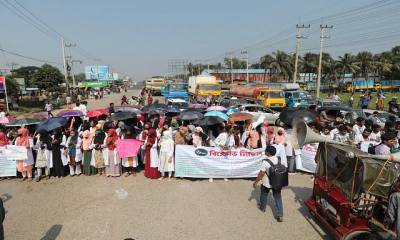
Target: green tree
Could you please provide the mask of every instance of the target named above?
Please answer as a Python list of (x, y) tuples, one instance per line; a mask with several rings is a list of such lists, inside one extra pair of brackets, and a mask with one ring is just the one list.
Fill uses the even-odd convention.
[(290, 64), (289, 56), (283, 51), (277, 50), (276, 52), (272, 52), (272, 57), (273, 55), (272, 61), (270, 65), (270, 67), (276, 75), (277, 74), (281, 74), (281, 76), (285, 79), (287, 79), (290, 72), (291, 62)]
[(34, 85), (32, 85), (30, 80), (37, 71), (40, 70), (40, 67), (34, 66), (24, 66), (26, 67), (21, 67), (17, 69), (13, 70), (13, 76), (16, 78), (23, 78), (25, 79), (25, 83), (27, 87), (34, 87)]
[(269, 79), (271, 79), (272, 75), (271, 76), (272, 72), (271, 65), (273, 58), (270, 54), (266, 54), (260, 58), (260, 67), (265, 70), (265, 72), (263, 82), (266, 82), (266, 77), (268, 70), (270, 75)]
[(40, 89), (42, 89), (48, 91), (57, 91), (61, 90), (59, 85), (63, 83), (63, 76), (58, 68), (48, 64), (45, 64), (33, 75), (32, 79), (32, 83), (38, 87)]
[(314, 53), (308, 52), (303, 55), (303, 56), (299, 58), (299, 69), (304, 73), (308, 73), (309, 77), (308, 78), (310, 82), (311, 80), (311, 74), (315, 74), (317, 72), (317, 68), (318, 64), (317, 63), (318, 55)]
[(80, 82), (84, 82), (86, 78), (85, 73), (80, 73), (76, 75), (75, 74), (75, 79), (76, 83)]
[(338, 62), (341, 69), (341, 71), (343, 78), (342, 78), (344, 81), (344, 77), (346, 73), (346, 72), (351, 73), (352, 73), (353, 77), (352, 78), (352, 92), (354, 92), (353, 85), (355, 76), (358, 72), (359, 68), (357, 64), (356, 63), (356, 56), (355, 56), (350, 53), (346, 53), (342, 56), (337, 57), (339, 58)]
[(374, 81), (375, 79), (376, 72), (378, 75), (378, 80), (381, 81), (382, 75), (382, 74), (386, 73), (390, 73), (391, 71), (392, 64), (391, 63), (391, 57), (389, 53), (387, 52), (382, 52), (384, 53), (375, 54), (373, 58), (374, 58)]

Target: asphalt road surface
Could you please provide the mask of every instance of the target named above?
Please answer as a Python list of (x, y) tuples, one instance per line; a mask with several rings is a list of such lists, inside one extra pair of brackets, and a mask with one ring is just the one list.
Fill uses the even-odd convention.
[[(178, 179), (171, 182), (146, 179), (140, 171), (137, 176), (111, 178), (91, 176), (69, 177), (62, 179), (53, 178), (38, 182), (19, 182), (18, 179), (0, 181), (0, 194), (4, 201), (6, 215), (4, 223), (5, 239), (91, 239), (102, 240), (131, 238), (136, 239), (294, 239), (334, 239), (331, 235), (312, 218), (303, 202), (311, 195), (313, 182), (309, 174), (290, 175), (290, 185), (282, 190), (284, 213), (284, 221), (280, 224), (274, 219), (276, 213), (272, 193), (269, 197), (267, 210), (264, 214), (256, 208), (261, 188), (253, 189), (251, 180), (215, 180), (211, 184), (208, 179), (202, 180)], [(138, 94), (140, 90), (132, 89), (126, 93), (113, 94), (102, 100), (88, 100), (88, 109), (106, 108), (110, 102), (118, 103), (124, 94), (128, 97)], [(122, 189), (128, 193), (126, 199), (119, 199), (116, 194), (117, 189)]]

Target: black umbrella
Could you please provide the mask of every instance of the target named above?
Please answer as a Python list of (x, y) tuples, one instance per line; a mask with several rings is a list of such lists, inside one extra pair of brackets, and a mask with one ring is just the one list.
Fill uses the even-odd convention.
[(302, 108), (289, 108), (291, 109), (287, 109), (283, 110), (279, 116), (280, 120), (284, 123), (293, 126), (296, 122), (301, 120), (307, 122), (305, 123), (315, 122), (317, 116), (316, 112), (310, 109)]
[(183, 111), (185, 112), (198, 112), (202, 113), (206, 112), (206, 109), (200, 108), (187, 108), (187, 109)]
[(132, 112), (116, 112), (118, 113), (114, 113), (111, 117), (111, 120), (121, 120), (130, 119), (136, 117), (136, 114)]
[(204, 117), (204, 115), (202, 113), (194, 111), (185, 112), (187, 111), (180, 113), (180, 115), (178, 115), (178, 120), (186, 120), (191, 121), (189, 120), (194, 120)]
[(219, 117), (213, 116), (206, 116), (208, 117), (203, 117), (196, 120), (191, 123), (193, 124), (202, 126), (207, 125), (213, 125), (221, 123), (221, 122), (225, 121), (225, 120)]
[(142, 110), (144, 112), (149, 113), (157, 110), (161, 110), (167, 108), (167, 105), (159, 103), (155, 103), (153, 104), (149, 104), (143, 107)]

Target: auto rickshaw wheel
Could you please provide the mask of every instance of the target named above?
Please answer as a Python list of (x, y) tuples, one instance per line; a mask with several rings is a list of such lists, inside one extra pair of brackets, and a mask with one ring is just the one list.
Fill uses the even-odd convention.
[(371, 232), (365, 231), (356, 231), (352, 232), (344, 236), (343, 236), (342, 240), (359, 240), (363, 239), (367, 240), (369, 238), (365, 238), (365, 236), (359, 236), (363, 234), (364, 234), (364, 235), (369, 233)]

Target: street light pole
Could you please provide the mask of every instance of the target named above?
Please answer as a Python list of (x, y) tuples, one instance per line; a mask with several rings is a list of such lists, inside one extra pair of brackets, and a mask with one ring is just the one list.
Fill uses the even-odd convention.
[(198, 69), (198, 73), (199, 71), (198, 75), (201, 75), (200, 70), (200, 63), (198, 63), (202, 61), (200, 60), (195, 60), (196, 63), (197, 61)]
[(98, 65), (98, 61), (101, 61), (101, 59), (95, 59), (96, 63), (97, 74), (98, 86), (99, 91), (100, 91), (100, 87), (99, 76)]
[(246, 51), (244, 51), (240, 53), (245, 54), (246, 54), (246, 59), (245, 57), (246, 61), (246, 81), (248, 85), (249, 81), (249, 77), (248, 64), (248, 52)]
[(233, 84), (233, 58), (234, 52), (225, 53), (228, 55), (230, 54), (231, 58), (230, 56), (231, 60), (231, 75), (230, 73), (231, 77), (231, 84)]
[(62, 36), (62, 47), (63, 59), (64, 73), (66, 85), (66, 95), (69, 96), (70, 96), (69, 89), (69, 82), (67, 76), (67, 68), (65, 54), (65, 50), (64, 39)]

